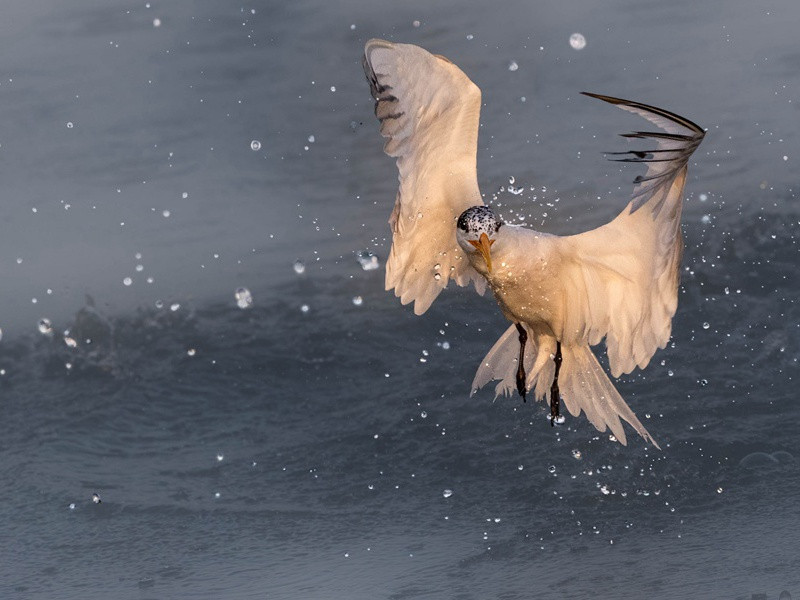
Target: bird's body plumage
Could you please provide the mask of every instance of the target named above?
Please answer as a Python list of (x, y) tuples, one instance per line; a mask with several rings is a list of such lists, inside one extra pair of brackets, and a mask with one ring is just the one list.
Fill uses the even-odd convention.
[(657, 132), (636, 132), (627, 136), (655, 140), (656, 149), (621, 153), (623, 161), (646, 163), (649, 171), (637, 179), (632, 199), (614, 220), (592, 231), (570, 236), (556, 236), (522, 227), (499, 223), (493, 233), (481, 219), (492, 211), (483, 205), (477, 183), (476, 157), (480, 91), (455, 64), (415, 46), (370, 39), (365, 48), (364, 67), (374, 97), (386, 153), (397, 158), (400, 185), (391, 219), (393, 238), (385, 282), (406, 303), (414, 301), (416, 314), (424, 313), (451, 278), (463, 286), (473, 282), (480, 294), (488, 283), (503, 314), (513, 323), (483, 360), (473, 383), (473, 392), (493, 379), (500, 379), (496, 393), (513, 393), (519, 343), (518, 324), (528, 333), (524, 343), (525, 390), (532, 390), (537, 398), (545, 398), (555, 373), (551, 355), (563, 351), (563, 365), (559, 378), (568, 410), (575, 416), (582, 411), (601, 432), (608, 426), (623, 444), (626, 440), (619, 418), (628, 421), (642, 436), (655, 443), (608, 379), (589, 347), (606, 339), (611, 372), (615, 377), (646, 366), (656, 350), (667, 345), (676, 308), (682, 243), (680, 219), (688, 159), (705, 134), (696, 124), (663, 109), (610, 97), (589, 94), (644, 117), (662, 130)]

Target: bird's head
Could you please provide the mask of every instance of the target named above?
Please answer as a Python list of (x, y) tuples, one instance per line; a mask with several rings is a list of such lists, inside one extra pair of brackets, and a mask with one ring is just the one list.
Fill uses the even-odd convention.
[(468, 256), (478, 253), (486, 264), (488, 272), (492, 273), (491, 247), (496, 241), (498, 232), (503, 224), (500, 220), (496, 218), (491, 208), (484, 205), (470, 207), (458, 217), (456, 235), (458, 243)]

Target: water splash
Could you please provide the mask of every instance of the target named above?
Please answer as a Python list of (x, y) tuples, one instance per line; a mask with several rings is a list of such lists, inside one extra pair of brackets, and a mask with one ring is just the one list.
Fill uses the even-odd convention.
[(235, 290), (235, 294), (234, 294), (237, 306), (241, 309), (248, 309), (252, 307), (253, 303), (253, 299), (250, 291), (245, 287), (240, 287)]
[(76, 348), (78, 344), (76, 339), (71, 336), (70, 330), (65, 330), (63, 334), (63, 339), (66, 346), (70, 348)]
[(38, 330), (41, 334), (46, 335), (52, 335), (53, 331), (52, 325), (51, 321), (47, 318), (41, 318), (38, 323)]
[(364, 271), (369, 271), (378, 269), (380, 266), (380, 261), (376, 255), (369, 251), (360, 251), (356, 256), (359, 263)]

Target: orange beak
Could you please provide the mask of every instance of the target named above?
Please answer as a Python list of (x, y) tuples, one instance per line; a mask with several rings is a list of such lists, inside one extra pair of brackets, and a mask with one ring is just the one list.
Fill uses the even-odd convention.
[(474, 246), (481, 254), (486, 263), (489, 272), (492, 273), (492, 263), (490, 249), (495, 240), (490, 240), (486, 233), (482, 233), (478, 241), (468, 240), (470, 244)]

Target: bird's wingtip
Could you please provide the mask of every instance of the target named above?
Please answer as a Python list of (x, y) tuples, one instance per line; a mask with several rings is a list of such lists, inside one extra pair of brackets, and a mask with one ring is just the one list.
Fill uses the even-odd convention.
[(622, 104), (630, 102), (620, 98), (599, 94), (585, 91), (579, 93), (581, 94), (590, 97), (602, 100), (609, 103), (614, 104)]

